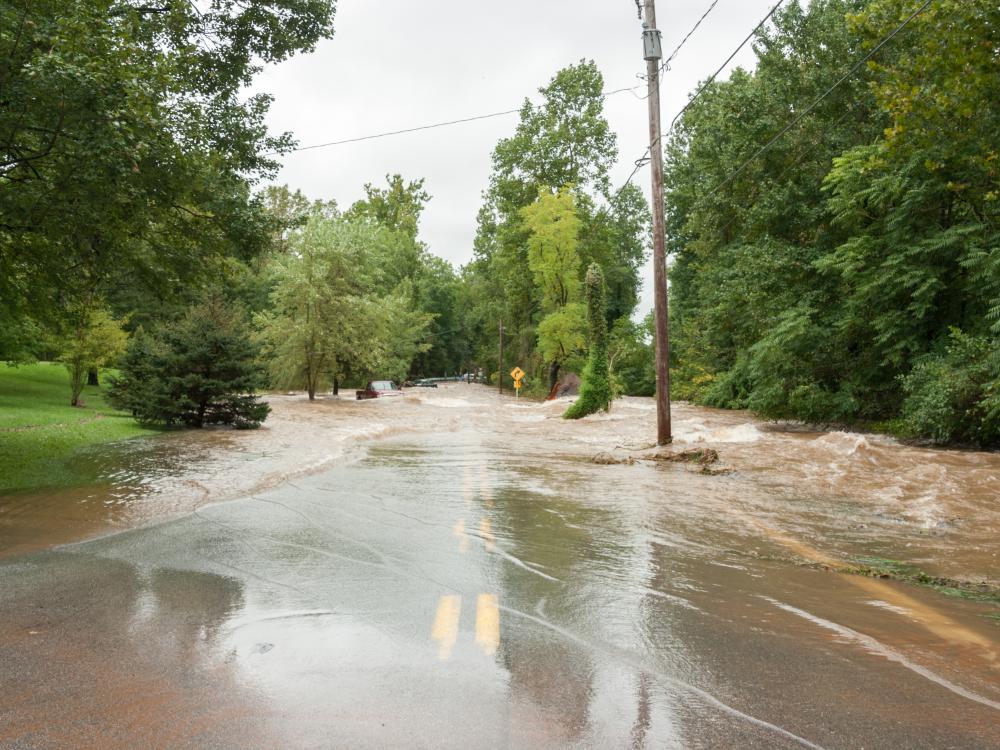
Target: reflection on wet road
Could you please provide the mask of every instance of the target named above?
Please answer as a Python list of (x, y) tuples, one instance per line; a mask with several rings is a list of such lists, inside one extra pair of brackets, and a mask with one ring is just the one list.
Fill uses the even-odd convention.
[[(470, 402), (450, 429), (395, 437), (371, 446), (359, 461), (297, 478), (243, 499), (210, 505), (166, 523), (0, 562), (0, 748), (250, 747), (769, 748), (1000, 748), (1000, 642), (995, 607), (904, 584), (825, 571), (845, 542), (797, 530), (823, 528), (836, 501), (771, 489), (744, 472), (708, 477), (676, 464), (593, 465), (572, 445), (546, 443), (532, 409), (507, 410), (506, 421)], [(797, 515), (779, 515), (799, 502)]]

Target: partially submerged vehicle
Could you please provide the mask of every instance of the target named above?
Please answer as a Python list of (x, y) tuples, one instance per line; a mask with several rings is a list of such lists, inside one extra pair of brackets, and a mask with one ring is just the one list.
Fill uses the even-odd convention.
[(382, 380), (378, 381), (369, 381), (364, 389), (356, 390), (356, 399), (361, 400), (392, 396), (398, 396), (402, 395), (402, 390), (394, 381)]

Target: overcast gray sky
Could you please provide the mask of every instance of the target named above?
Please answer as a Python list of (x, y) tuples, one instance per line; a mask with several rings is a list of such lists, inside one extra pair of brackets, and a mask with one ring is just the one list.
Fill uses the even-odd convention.
[[(315, 52), (264, 70), (256, 87), (276, 96), (268, 121), (273, 131), (292, 131), (302, 146), (518, 108), (526, 96), (538, 102), (537, 88), (546, 84), (558, 69), (584, 58), (595, 60), (610, 90), (642, 83), (636, 76), (644, 71), (640, 25), (633, 0), (511, 0), (460, 2), (453, 0), (338, 0), (334, 38), (320, 43)], [(489, 176), (491, 152), (498, 140), (514, 132), (517, 114), (488, 120), (286, 155), (278, 180), (300, 189), (311, 198), (335, 199), (344, 208), (361, 196), (364, 182), (382, 183), (385, 174), (398, 172), (408, 179), (423, 177), (432, 199), (422, 216), (421, 236), (432, 251), (459, 266), (471, 259), (476, 213)], [(681, 51), (663, 81), (663, 120), (668, 123), (698, 82), (712, 72), (768, 11), (776, 0), (721, 0)], [(646, 102), (627, 92), (607, 98), (604, 112), (619, 141), (619, 162), (612, 175), (615, 186), (627, 177), (648, 141)], [(665, 54), (669, 54), (710, 4), (711, 0), (659, 0), (657, 10)], [(650, 283), (643, 288), (640, 314), (651, 308)], [(753, 65), (750, 44), (732, 64)], [(648, 195), (648, 167), (635, 178)], [(647, 263), (643, 279), (652, 277)]]

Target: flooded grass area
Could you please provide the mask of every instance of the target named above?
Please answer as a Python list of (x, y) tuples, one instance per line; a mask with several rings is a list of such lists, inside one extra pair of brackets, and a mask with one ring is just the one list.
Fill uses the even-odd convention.
[[(188, 513), (205, 504), (240, 497), (275, 486), (289, 478), (319, 471), (357, 455), (368, 440), (419, 429), (447, 429), (454, 421), (450, 411), (427, 411), (416, 398), (400, 405), (382, 402), (357, 402), (352, 398), (322, 397), (311, 403), (301, 395), (268, 395), (274, 413), (260, 430), (247, 431), (217, 428), (140, 433), (148, 437), (76, 445), (70, 452), (54, 453), (63, 469), (48, 472), (58, 478), (67, 477), (71, 486), (60, 487), (63, 481), (32, 480), (43, 489), (0, 492), (0, 557), (136, 527)], [(5, 446), (9, 445), (8, 435), (0, 434)]]
[(0, 494), (36, 489), (83, 485), (100, 481), (101, 477), (86, 464), (76, 460), (80, 453), (92, 447), (139, 436), (154, 435), (157, 431), (138, 425), (129, 415), (111, 408), (106, 402), (102, 388), (87, 386), (80, 397), (84, 407), (77, 408), (70, 406), (70, 381), (66, 367), (56, 363), (38, 363), (16, 367), (0, 362)]

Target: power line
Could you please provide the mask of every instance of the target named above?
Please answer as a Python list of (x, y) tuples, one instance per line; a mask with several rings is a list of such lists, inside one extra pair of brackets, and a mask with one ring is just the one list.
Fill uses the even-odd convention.
[(701, 24), (716, 6), (719, 0), (713, 0), (710, 5), (673, 51), (661, 65), (659, 69), (661, 74), (668, 68), (669, 64), (673, 61), (689, 39), (695, 32), (699, 28)]
[[(787, 0), (779, 0), (716, 70), (712, 75), (699, 89), (674, 118), (667, 129), (666, 133), (661, 134), (661, 139), (670, 133), (679, 118), (708, 87), (734, 58), (771, 18), (777, 10)], [(673, 59), (716, 4), (714, 1), (669, 57), (664, 67)], [(613, 195), (617, 197), (631, 181), (644, 164), (651, 147), (647, 147), (644, 153), (635, 163), (635, 168), (619, 189)]]
[[(307, 151), (322, 148), (353, 143), (416, 132), (505, 116), (521, 112), (522, 108), (508, 110), (413, 127), (394, 131), (389, 131), (351, 138), (295, 148), (287, 151), (275, 151), (269, 152), (264, 155), (272, 155)], [(632, 92), (641, 87), (641, 83), (635, 86), (617, 89), (602, 93), (602, 99), (624, 92)]]
[(676, 115), (671, 122), (667, 130), (667, 134), (671, 131), (679, 118), (701, 95), (734, 58), (771, 18), (777, 10), (786, 0), (779, 0), (768, 13), (744, 39), (739, 45), (698, 90), (695, 94)]
[(916, 17), (920, 15), (932, 4), (933, 0), (925, 0), (922, 6), (915, 11), (888, 35), (884, 38), (867, 54), (853, 65), (849, 71), (830, 87), (748, 159), (728, 175), (707, 193), (702, 196), (699, 201), (715, 193), (738, 176), (754, 161), (772, 146), (786, 133), (798, 124), (809, 114), (827, 97), (854, 74), (859, 68), (870, 60), (883, 47), (909, 25)]

